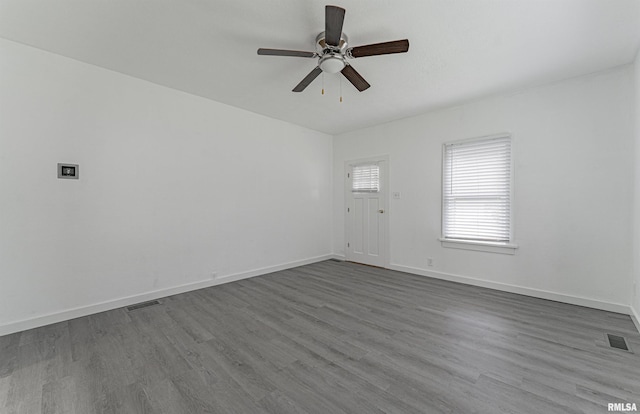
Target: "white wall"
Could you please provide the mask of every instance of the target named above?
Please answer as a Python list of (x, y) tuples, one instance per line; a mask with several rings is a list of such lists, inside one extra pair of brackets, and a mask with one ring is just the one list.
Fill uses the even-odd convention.
[[(332, 136), (319, 133), (8, 41), (0, 40), (0, 257), (0, 334), (174, 292), (217, 283), (210, 278), (213, 271), (224, 281), (320, 259), (331, 253), (331, 178)], [(80, 164), (79, 181), (56, 179), (57, 162)]]
[(640, 49), (636, 56), (634, 67), (634, 84), (635, 100), (633, 108), (634, 110), (635, 132), (635, 167), (634, 210), (634, 233), (633, 254), (634, 262), (633, 287), (631, 290), (631, 303), (635, 318), (636, 325), (640, 331)]
[[(390, 192), (399, 191), (403, 198), (390, 201), (390, 260), (391, 268), (628, 313), (632, 266), (632, 231), (633, 173), (632, 68), (626, 66), (610, 71), (529, 90), (507, 96), (495, 97), (444, 110), (340, 135), (334, 138), (334, 250), (344, 255), (344, 162), (348, 160), (388, 154), (390, 158)], [(441, 233), (441, 147), (443, 142), (505, 132), (513, 133), (515, 165), (515, 241), (520, 247), (514, 256), (500, 254), (443, 248), (438, 240)], [(434, 267), (427, 267), (427, 257), (434, 257)]]

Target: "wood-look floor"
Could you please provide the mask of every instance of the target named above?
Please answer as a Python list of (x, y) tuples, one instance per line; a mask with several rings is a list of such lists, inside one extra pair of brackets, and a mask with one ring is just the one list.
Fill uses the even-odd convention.
[[(640, 404), (640, 337), (628, 316), (353, 264), (329, 261), (162, 299), (160, 305), (129, 312), (119, 309), (10, 335), (0, 338), (0, 413), (279, 413), (545, 413), (607, 413), (607, 403), (626, 402)], [(613, 333), (626, 337), (633, 353), (609, 348), (604, 334)]]

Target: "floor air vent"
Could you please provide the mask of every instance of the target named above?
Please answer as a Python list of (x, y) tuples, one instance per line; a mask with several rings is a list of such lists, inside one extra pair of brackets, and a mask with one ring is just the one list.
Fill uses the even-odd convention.
[(627, 351), (629, 350), (625, 340), (624, 337), (610, 334), (607, 334), (608, 339), (609, 341), (610, 347)]
[(128, 311), (131, 311), (147, 307), (160, 304), (161, 303), (156, 300), (151, 301), (145, 302), (144, 302), (129, 306), (127, 308)]

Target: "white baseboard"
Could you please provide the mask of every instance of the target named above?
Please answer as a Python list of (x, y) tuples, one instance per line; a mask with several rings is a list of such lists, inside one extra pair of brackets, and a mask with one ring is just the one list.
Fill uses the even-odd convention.
[[(240, 272), (206, 280), (143, 293), (48, 314), (0, 325), (0, 336), (76, 318), (156, 299), (249, 278), (318, 262), (331, 259), (345, 260), (345, 256), (337, 254), (328, 254), (302, 260)], [(626, 305), (611, 303), (585, 298), (561, 294), (553, 292), (490, 281), (441, 272), (432, 271), (395, 264), (390, 264), (389, 269), (418, 275), (483, 287), (545, 299), (583, 306), (630, 315), (636, 327), (640, 333), (640, 313), (632, 307)]]
[(624, 314), (631, 314), (631, 307), (627, 305), (605, 302), (594, 299), (568, 295), (542, 290), (514, 285), (490, 281), (442, 272), (432, 271), (395, 264), (390, 264), (389, 269), (433, 278), (451, 281), (513, 293), (544, 299), (609, 311)]
[(635, 326), (639, 333), (640, 333), (640, 312), (639, 312), (632, 306), (630, 306), (630, 311), (631, 309), (630, 315), (633, 322)]
[(93, 314), (156, 299), (231, 282), (305, 265), (331, 259), (334, 255), (328, 254), (320, 256), (252, 270), (226, 275), (220, 277), (142, 293), (89, 305), (74, 308), (8, 323), (0, 326), (0, 336), (22, 331)]

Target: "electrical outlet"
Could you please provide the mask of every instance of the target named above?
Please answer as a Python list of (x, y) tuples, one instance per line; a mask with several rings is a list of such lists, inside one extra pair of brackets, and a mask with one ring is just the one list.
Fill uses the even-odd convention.
[(429, 257), (428, 259), (427, 257), (427, 265), (429, 266), (433, 266), (433, 258)]

